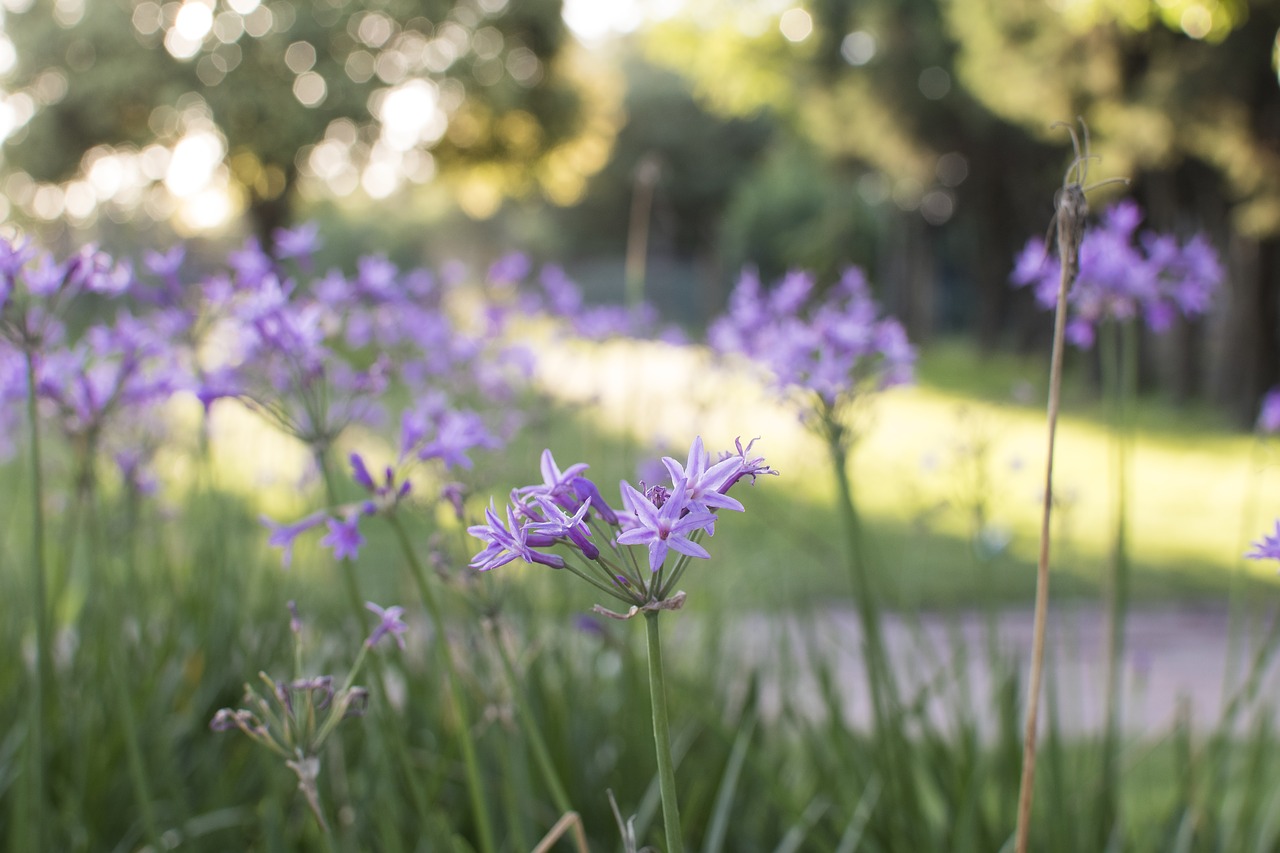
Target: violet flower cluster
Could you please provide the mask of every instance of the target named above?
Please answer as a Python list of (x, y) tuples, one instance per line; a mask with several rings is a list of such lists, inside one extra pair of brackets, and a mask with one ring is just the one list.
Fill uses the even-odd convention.
[(743, 355), (767, 369), (774, 389), (787, 398), (800, 398), (804, 422), (820, 429), (823, 422), (839, 419), (850, 404), (869, 393), (912, 381), (915, 353), (901, 324), (894, 318), (881, 315), (862, 270), (850, 266), (835, 285), (818, 294), (812, 274), (795, 270), (766, 292), (754, 270), (745, 271), (732, 292), (727, 313), (712, 322), (707, 335), (711, 346), (721, 353)]
[[(279, 523), (265, 516), (260, 520), (270, 530), (268, 545), (282, 548), (282, 564), (287, 568), (291, 564), (293, 544), (300, 535), (323, 526), (328, 529), (319, 544), (332, 550), (335, 560), (356, 559), (365, 540), (359, 526), (362, 519), (381, 514), (389, 515), (395, 512), (413, 490), (411, 475), (419, 464), (433, 460), (447, 473), (454, 469), (470, 469), (474, 465), (469, 454), (478, 449), (494, 449), (502, 443), (477, 413), (447, 408), (444, 396), (430, 395), (404, 413), (401, 423), (399, 456), (395, 465), (386, 465), (376, 478), (359, 452), (348, 454), (351, 478), (366, 496), (355, 502), (325, 507), (291, 523)], [(463, 513), (464, 485), (450, 479), (440, 487), (439, 498), (450, 504), (460, 520)]]
[(275, 256), (267, 255), (253, 238), (230, 257), (231, 274), (214, 278), (205, 286), (208, 301), (222, 309), (224, 340), (231, 342), (232, 356), (209, 368), (199, 396), (207, 405), (222, 397), (239, 398), (320, 453), (328, 449), (351, 423), (378, 427), (388, 420), (383, 401), (391, 381), (400, 381), (416, 396), (445, 396), (449, 400), (415, 412), (418, 433), (424, 441), (438, 440), (443, 451), (456, 455), (490, 440), (488, 434), (476, 444), (458, 445), (473, 429), (458, 430), (458, 417), (470, 423), (477, 416), (452, 404), (454, 399), (472, 395), (506, 401), (528, 376), (528, 357), (521, 351), (492, 345), (490, 337), (465, 333), (446, 308), (448, 284), (424, 268), (404, 272), (382, 255), (361, 256), (352, 277), (335, 270), (309, 280), (293, 274), (311, 268), (310, 257), (320, 242), (314, 230), (305, 227), (277, 235)]
[[(1223, 271), (1216, 252), (1202, 234), (1182, 243), (1170, 235), (1137, 230), (1144, 216), (1136, 204), (1126, 200), (1110, 208), (1103, 216), (1100, 226), (1087, 230), (1079, 251), (1079, 271), (1068, 297), (1071, 308), (1066, 335), (1076, 347), (1092, 347), (1098, 324), (1108, 321), (1126, 321), (1141, 317), (1153, 332), (1166, 331), (1178, 316), (1193, 318), (1208, 312), (1213, 295), (1223, 281)], [(1011, 279), (1015, 286), (1030, 286), (1039, 305), (1049, 311), (1056, 306), (1060, 274), (1057, 261), (1051, 262), (1045, 242), (1038, 238), (1030, 240), (1017, 259)]]
[(595, 483), (583, 475), (589, 466), (580, 462), (561, 469), (548, 449), (541, 457), (542, 483), (514, 489), (503, 514), (491, 505), (485, 512), (485, 524), (468, 527), (468, 532), (486, 544), (469, 565), (483, 572), (517, 560), (569, 571), (631, 608), (623, 615), (597, 607), (598, 612), (624, 619), (643, 610), (678, 609), (684, 595), (674, 590), (690, 558), (707, 559), (710, 555), (700, 540), (713, 534), (718, 510), (744, 511), (742, 503), (727, 493), (742, 479), (777, 473), (759, 456), (752, 455), (754, 440), (712, 460), (700, 437), (694, 440), (685, 463), (666, 456), (661, 460), (670, 478), (670, 484), (620, 483), (620, 508), (608, 505)]
[(661, 323), (659, 313), (652, 304), (645, 302), (635, 305), (601, 304), (587, 304), (581, 287), (558, 265), (548, 264), (541, 267), (534, 277), (534, 265), (526, 254), (512, 253), (500, 258), (491, 265), (486, 278), (492, 288), (511, 297), (506, 300), (496, 300), (493, 308), (503, 319), (511, 308), (517, 308), (522, 316), (544, 315), (566, 324), (576, 337), (586, 340), (600, 341), (615, 338), (656, 338), (672, 343), (686, 343), (686, 336), (678, 326)]
[[(138, 282), (130, 266), (89, 245), (61, 262), (26, 238), (0, 238), (0, 414), (6, 435), (14, 434), (20, 403), (33, 389), (42, 415), (49, 418), (81, 456), (80, 464), (87, 467), (97, 450), (111, 449), (127, 482), (140, 487), (150, 481), (144, 470), (145, 459), (158, 444), (154, 410), (174, 393), (191, 385), (190, 373), (169, 339), (175, 334), (174, 315), (137, 309)], [(78, 315), (88, 308), (96, 319), (77, 334), (70, 330), (64, 317), (74, 308)], [(27, 364), (34, 379), (34, 389), (28, 387)]]

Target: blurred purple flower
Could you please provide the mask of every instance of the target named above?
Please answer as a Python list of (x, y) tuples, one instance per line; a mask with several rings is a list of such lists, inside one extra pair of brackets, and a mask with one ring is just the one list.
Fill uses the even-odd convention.
[[(1068, 327), (1068, 339), (1079, 348), (1090, 348), (1094, 343), (1096, 325), (1107, 320), (1124, 321), (1141, 316), (1150, 330), (1157, 333), (1167, 330), (1179, 316), (1191, 318), (1208, 312), (1214, 294), (1224, 278), (1216, 252), (1201, 234), (1181, 244), (1171, 235), (1137, 231), (1143, 213), (1132, 201), (1123, 201), (1106, 211), (1099, 226), (1087, 231), (1080, 246), (1078, 275), (1068, 297), (1072, 313)], [(1016, 286), (1031, 286), (1041, 308), (1052, 309), (1057, 301), (1059, 266), (1056, 260), (1051, 263), (1044, 242), (1037, 238), (1030, 240), (1017, 259), (1010, 281)]]
[(291, 563), (293, 545), (299, 535), (324, 523), (328, 517), (325, 512), (317, 512), (291, 524), (280, 524), (265, 516), (260, 517), (260, 522), (269, 528), (268, 545), (283, 548), (282, 563), (284, 568), (289, 568)]
[(1274, 434), (1280, 431), (1280, 385), (1268, 391), (1263, 399), (1257, 421), (1257, 429), (1264, 434)]
[(826, 405), (833, 408), (865, 392), (911, 381), (915, 355), (900, 324), (891, 317), (880, 318), (863, 273), (850, 267), (836, 284), (815, 300), (813, 278), (804, 272), (789, 273), (772, 293), (765, 294), (754, 271), (745, 271), (730, 298), (728, 312), (710, 324), (708, 340), (717, 351), (744, 355), (767, 369), (777, 390), (786, 393), (797, 390), (815, 393)]
[(404, 611), (401, 606), (390, 606), (385, 609), (371, 602), (366, 602), (365, 607), (379, 618), (379, 622), (365, 642), (366, 647), (372, 648), (384, 637), (390, 635), (402, 651), (407, 646), (402, 635), (409, 629), (402, 619)]
[(295, 259), (303, 270), (310, 270), (312, 257), (322, 244), (319, 238), (319, 225), (313, 222), (307, 222), (292, 228), (278, 228), (273, 233), (275, 255), (279, 260)]
[(1280, 560), (1280, 520), (1277, 520), (1274, 533), (1269, 536), (1265, 535), (1262, 539), (1252, 544), (1252, 550), (1246, 553), (1245, 558), (1259, 560), (1265, 559)]
[(334, 559), (357, 559), (360, 547), (366, 542), (359, 529), (358, 523), (359, 515), (353, 514), (345, 519), (340, 519), (329, 517), (325, 519), (329, 531), (319, 544), (333, 548)]

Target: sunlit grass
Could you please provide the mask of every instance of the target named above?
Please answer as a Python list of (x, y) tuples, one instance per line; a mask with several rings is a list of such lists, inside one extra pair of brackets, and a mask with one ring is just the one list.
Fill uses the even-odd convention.
[[(746, 366), (720, 363), (702, 348), (633, 341), (594, 343), (555, 340), (546, 328), (531, 331), (540, 350), (538, 383), (556, 402), (530, 423), (503, 452), (480, 461), (480, 480), (492, 486), (471, 501), (475, 513), (492, 497), (501, 504), (508, 488), (538, 479), (538, 454), (548, 446), (562, 464), (585, 460), (607, 496), (621, 479), (636, 480), (638, 463), (667, 453), (682, 459), (693, 436), (702, 435), (709, 448), (731, 448), (735, 438), (752, 439), (781, 475), (764, 479), (750, 495), (751, 511), (742, 517), (727, 513), (715, 543), (716, 565), (690, 575), (689, 585), (712, 599), (750, 608), (845, 597), (848, 593), (834, 511), (834, 485), (821, 444)], [(863, 414), (861, 437), (852, 462), (856, 497), (870, 527), (874, 560), (892, 596), (903, 606), (963, 606), (1028, 600), (1033, 590), (1045, 438), (1037, 360), (1002, 356), (984, 359), (970, 348), (945, 344), (923, 354), (919, 385), (884, 391)], [(1266, 530), (1280, 505), (1279, 458), (1254, 438), (1148, 400), (1144, 405), (1133, 456), (1132, 549), (1137, 565), (1136, 592), (1140, 597), (1183, 598), (1224, 591), (1234, 575), (1270, 582), (1272, 567), (1240, 559), (1250, 541)], [(1055, 583), (1062, 594), (1087, 594), (1102, 577), (1112, 539), (1110, 436), (1099, 407), (1081, 382), (1068, 391), (1079, 413), (1066, 412), (1060, 427), (1056, 479), (1060, 499), (1055, 530)], [(237, 406), (215, 406), (211, 450), (218, 487), (249, 501), (257, 512), (285, 522), (316, 508), (308, 486), (319, 488), (304, 447)], [(178, 494), (193, 482), (192, 456), (177, 451), (165, 464), (166, 484)], [(383, 437), (356, 430), (344, 440), (379, 465), (393, 456)], [(194, 433), (200, 418), (191, 404), (176, 406), (175, 419)], [(319, 553), (312, 541), (298, 544), (298, 565)], [(1244, 518), (1249, 489), (1258, 489), (1253, 518)], [(979, 534), (976, 507), (985, 519)], [(385, 546), (374, 534), (371, 548)]]
[[(852, 467), (857, 498), (880, 544), (882, 570), (896, 577), (905, 602), (934, 603), (1029, 596), (1032, 588), (1045, 443), (1038, 364), (1006, 358), (985, 362), (970, 350), (947, 346), (923, 356), (921, 385), (885, 391), (868, 411)], [(748, 566), (765, 558), (787, 570), (759, 567), (779, 587), (807, 596), (842, 590), (842, 573), (834, 567), (822, 582), (823, 565), (840, 559), (834, 539), (834, 487), (821, 445), (785, 405), (770, 397), (746, 368), (718, 363), (702, 349), (621, 340), (605, 344), (543, 342), (540, 376), (543, 386), (560, 400), (574, 404), (578, 417), (554, 428), (545, 440), (564, 462), (601, 456), (584, 452), (614, 437), (615, 470), (599, 478), (634, 477), (634, 461), (658, 450), (681, 457), (691, 436), (701, 434), (709, 447), (730, 447), (735, 437), (761, 437), (759, 447), (783, 476), (762, 483), (751, 516), (727, 540), (746, 543), (742, 558)], [(1225, 588), (1234, 572), (1270, 579), (1273, 568), (1240, 559), (1249, 542), (1270, 525), (1269, 507), (1280, 509), (1280, 477), (1271, 472), (1276, 460), (1250, 436), (1207, 426), (1201, 412), (1180, 427), (1181, 412), (1151, 400), (1144, 404), (1133, 456), (1132, 550), (1138, 565), (1139, 595), (1184, 595)], [(1071, 392), (1080, 413), (1065, 412), (1060, 426), (1056, 476), (1059, 496), (1054, 562), (1068, 589), (1086, 589), (1101, 576), (1113, 538), (1110, 434), (1098, 406), (1079, 383)], [(974, 558), (972, 506), (984, 503), (988, 536), (1004, 551)], [(1258, 518), (1243, 519), (1249, 488), (1258, 487)], [(985, 445), (985, 483), (973, 482), (979, 445)], [(999, 588), (971, 586), (988, 569)], [(530, 455), (526, 475), (536, 473)]]

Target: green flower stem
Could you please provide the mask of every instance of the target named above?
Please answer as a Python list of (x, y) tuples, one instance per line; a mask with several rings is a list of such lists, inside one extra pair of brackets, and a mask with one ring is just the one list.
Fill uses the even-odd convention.
[[(417, 774), (409, 761), (407, 750), (399, 749), (393, 751), (412, 793), (419, 815), (429, 820), (431, 813), (428, 807), (426, 793)], [(354, 562), (348, 557), (341, 560), (343, 578), (350, 605), (358, 625), (364, 626), (367, 612), (364, 607), (364, 601), (359, 591)], [(337, 490), (324, 449), (317, 447), (314, 451), (314, 458), (321, 472), (325, 484), (327, 499), (331, 507), (338, 504)], [(380, 660), (375, 657), (371, 668), (379, 695), (389, 696)], [(380, 712), (379, 719), (384, 719)]]
[(44, 834), (45, 822), (45, 750), (43, 726), (45, 715), (46, 690), (52, 685), (50, 630), (46, 596), (46, 570), (44, 508), (41, 462), (41, 448), (36, 395), (35, 352), (28, 347), (26, 351), (27, 411), (32, 488), (32, 534), (33, 540), (32, 579), (33, 583), (32, 600), (36, 626), (36, 664), (34, 668), (35, 683), (31, 695), (30, 748), (30, 783), (28, 787), (33, 825), (32, 850), (46, 850)]
[(437, 646), (448, 684), (448, 692), (453, 713), (457, 719), (469, 794), (476, 825), (481, 853), (494, 853), (495, 847), (491, 819), (480, 776), (477, 757), (471, 731), (471, 721), (449, 647), (443, 613), (433, 590), (428, 582), (424, 568), (414, 552), (406, 531), (397, 516), (389, 513), (387, 517), (396, 534), (437, 634)]
[(163, 846), (138, 738), (137, 719), (130, 694), (125, 684), (125, 677), (116, 658), (117, 651), (112, 657), (112, 666), (115, 671), (111, 679), (116, 684), (118, 704), (123, 717), (127, 764), (130, 780), (138, 806), (144, 832), (153, 849), (160, 850)]
[[(343, 579), (349, 603), (358, 625), (364, 625), (366, 612), (356, 576), (354, 562), (345, 558), (340, 561)], [(331, 506), (336, 506), (338, 502), (336, 485), (329, 467), (327, 456), (323, 448), (318, 447), (313, 450), (315, 464), (319, 467), (325, 485), (327, 502)]]
[(509, 652), (499, 636), (495, 626), (491, 621), (488, 625), (492, 642), (497, 651), (514, 701), (518, 719), (557, 811), (562, 815), (574, 811), (570, 800), (557, 772), (544, 739), (529, 709)]
[(648, 666), (657, 763), (667, 849), (666, 853), (683, 853), (684, 847), (682, 838), (671, 751), (670, 734), (665, 689), (665, 680), (659, 630), (659, 611), (645, 611), (648, 653)]
[(1106, 691), (1107, 716), (1103, 744), (1103, 782), (1098, 793), (1105, 824), (1099, 828), (1108, 834), (1119, 815), (1119, 742), (1123, 710), (1122, 684), (1124, 649), (1124, 630), (1127, 614), (1131, 571), (1128, 550), (1129, 491), (1128, 486), (1133, 427), (1132, 405), (1137, 389), (1138, 348), (1137, 327), (1133, 321), (1113, 322), (1103, 324), (1099, 338), (1105, 393), (1108, 399), (1112, 424), (1113, 500), (1114, 537), (1111, 572), (1106, 589), (1108, 626)]
[(914, 833), (904, 816), (915, 813), (909, 806), (917, 799), (912, 782), (904, 771), (910, 763), (902, 752), (903, 742), (899, 734), (894, 731), (892, 718), (898, 705), (896, 683), (887, 656), (877, 594), (865, 559), (861, 531), (848, 470), (847, 434), (834, 420), (836, 414), (828, 409), (823, 412), (829, 457), (834, 471), (838, 493), (838, 507), (846, 535), (849, 558), (848, 566), (865, 647), (865, 662), (873, 715), (875, 749), (879, 752), (879, 763), (891, 789), (902, 805), (895, 813), (895, 831), (900, 844), (908, 845)]

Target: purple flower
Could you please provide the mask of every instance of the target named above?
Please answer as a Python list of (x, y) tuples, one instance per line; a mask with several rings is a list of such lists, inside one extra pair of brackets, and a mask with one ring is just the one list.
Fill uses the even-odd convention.
[(384, 609), (372, 602), (366, 602), (365, 606), (379, 618), (379, 622), (365, 642), (366, 647), (373, 648), (383, 637), (391, 635), (401, 650), (405, 650), (406, 644), (402, 635), (407, 631), (408, 627), (401, 618), (404, 612), (403, 608), (399, 606), (391, 606)]
[[(1141, 316), (1151, 330), (1158, 333), (1169, 329), (1179, 315), (1190, 318), (1208, 312), (1212, 297), (1224, 277), (1216, 253), (1201, 234), (1181, 244), (1171, 235), (1137, 231), (1143, 215), (1135, 203), (1124, 201), (1107, 210), (1099, 226), (1087, 231), (1080, 246), (1078, 274), (1068, 297), (1072, 313), (1069, 322), (1068, 339), (1080, 349), (1093, 346), (1096, 324), (1109, 320), (1124, 321)], [(1017, 258), (1010, 281), (1016, 286), (1031, 286), (1041, 307), (1051, 310), (1056, 305), (1060, 274), (1058, 261), (1051, 264), (1043, 240), (1031, 239)]]
[(590, 532), (583, 522), (590, 507), (585, 501), (571, 517), (555, 503), (542, 496), (538, 496), (537, 503), (543, 514), (543, 520), (529, 523), (526, 527), (528, 532), (556, 538), (568, 538), (581, 552), (586, 559), (595, 560), (599, 555), (599, 549), (589, 540)]
[(1245, 558), (1257, 560), (1265, 559), (1280, 560), (1280, 520), (1277, 520), (1274, 535), (1265, 536), (1259, 541), (1252, 543), (1253, 549), (1245, 554)]
[(399, 272), (395, 264), (383, 255), (366, 255), (357, 260), (357, 269), (356, 286), (361, 293), (373, 298), (386, 299), (392, 295)]
[(271, 530), (268, 540), (270, 546), (283, 548), (282, 564), (286, 569), (290, 566), (294, 541), (299, 535), (324, 523), (328, 516), (323, 511), (308, 516), (292, 524), (279, 524), (264, 516), (260, 517), (260, 521)]
[(312, 256), (321, 244), (319, 237), (319, 225), (313, 222), (308, 222), (291, 229), (281, 228), (274, 231), (275, 256), (281, 260), (293, 258), (298, 260), (300, 266), (304, 269), (309, 269)]
[(743, 354), (767, 369), (777, 390), (790, 397), (794, 391), (812, 392), (832, 408), (863, 393), (910, 381), (915, 354), (901, 326), (890, 317), (880, 318), (861, 269), (849, 268), (818, 302), (813, 301), (813, 279), (805, 273), (792, 272), (767, 299), (762, 295), (757, 275), (746, 270), (731, 296), (728, 313), (711, 324), (708, 340), (720, 352)]
[(766, 462), (763, 456), (750, 456), (754, 444), (759, 438), (754, 438), (744, 447), (739, 436), (735, 441), (736, 454), (733, 456), (739, 461), (738, 472), (723, 486), (722, 491), (726, 491), (742, 478), (749, 476), (754, 486), (757, 476), (766, 475), (778, 476), (778, 472), (770, 467)]
[(237, 283), (241, 288), (255, 290), (271, 276), (273, 267), (270, 259), (262, 250), (261, 245), (256, 237), (250, 237), (239, 250), (231, 252), (228, 256), (228, 262), (235, 273)]
[(365, 541), (358, 528), (358, 514), (352, 514), (349, 518), (342, 520), (330, 516), (326, 521), (329, 531), (319, 544), (333, 548), (335, 559), (357, 558), (359, 550)]
[(354, 452), (349, 455), (349, 460), (352, 466), (353, 472), (353, 480), (363, 488), (371, 492), (375, 492), (378, 488), (371, 476), (361, 456)]
[(544, 483), (518, 489), (517, 493), (524, 498), (533, 498), (543, 495), (559, 502), (561, 506), (572, 511), (576, 509), (577, 496), (573, 486), (574, 479), (589, 467), (586, 463), (574, 463), (562, 471), (555, 461), (550, 449), (544, 449), (540, 458), (540, 470)]
[(489, 281), (496, 284), (505, 285), (515, 284), (524, 280), (532, 269), (532, 265), (527, 255), (517, 252), (513, 252), (500, 258), (490, 266), (487, 277)]
[(422, 445), (416, 454), (420, 460), (440, 458), (447, 467), (459, 466), (468, 469), (474, 467), (471, 459), (466, 455), (468, 451), (478, 448), (490, 448), (498, 446), (499, 442), (489, 431), (480, 416), (473, 411), (445, 411), (436, 424), (436, 436)]
[(540, 281), (545, 293), (548, 305), (553, 313), (565, 317), (573, 317), (581, 310), (583, 299), (581, 290), (568, 276), (560, 266), (548, 265), (541, 268)]
[(519, 558), (531, 563), (539, 563), (556, 568), (565, 568), (564, 559), (556, 555), (547, 555), (533, 550), (528, 542), (528, 528), (519, 524), (511, 507), (507, 507), (507, 522), (505, 526), (492, 505), (485, 510), (486, 524), (468, 527), (468, 533), (488, 543), (486, 547), (472, 559), (469, 565), (482, 571), (488, 571)]
[[(740, 470), (742, 459), (736, 456), (731, 456), (711, 465), (709, 456), (704, 447), (702, 440), (698, 435), (691, 446), (686, 464), (682, 465), (672, 457), (664, 457), (662, 461), (671, 476), (673, 484), (684, 486), (686, 491), (686, 507), (691, 510), (699, 510), (710, 513), (719, 508), (741, 511), (745, 509), (740, 502), (723, 493), (729, 483), (735, 479)], [(706, 526), (709, 535), (714, 533), (713, 523)]]
[(1257, 429), (1264, 434), (1273, 434), (1280, 431), (1280, 385), (1268, 391), (1264, 397), (1261, 406), (1257, 422)]
[(689, 539), (696, 531), (709, 529), (715, 521), (711, 512), (695, 509), (687, 511), (685, 485), (683, 481), (676, 484), (675, 490), (659, 508), (626, 481), (621, 484), (624, 505), (631, 511), (635, 525), (617, 537), (618, 544), (643, 544), (648, 546), (651, 571), (655, 572), (662, 567), (669, 549), (693, 557), (708, 559), (710, 555), (705, 548)]

